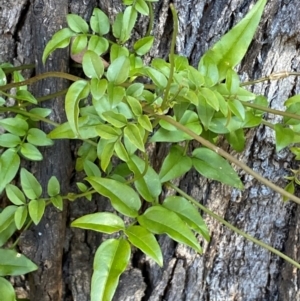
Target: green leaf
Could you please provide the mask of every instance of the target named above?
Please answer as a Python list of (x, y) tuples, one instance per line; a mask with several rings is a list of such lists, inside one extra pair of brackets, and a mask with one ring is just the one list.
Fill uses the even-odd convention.
[(18, 205), (24, 205), (26, 202), (26, 200), (24, 195), (22, 191), (16, 186), (11, 184), (7, 184), (6, 187), (6, 194), (8, 198), (13, 204)]
[(145, 0), (136, 0), (135, 5), (136, 6), (134, 6), (137, 11), (142, 14), (148, 16), (149, 14), (149, 8)]
[(152, 36), (148, 36), (139, 40), (134, 43), (134, 49), (137, 54), (141, 56), (147, 54), (145, 53), (149, 52), (152, 46), (154, 41), (154, 37)]
[[(150, 140), (152, 142), (178, 142), (186, 140), (192, 140), (193, 138), (189, 135), (179, 130), (175, 129), (176, 128), (172, 125), (170, 129), (174, 129), (175, 130), (171, 131), (161, 128), (154, 134)], [(196, 133), (198, 136), (202, 132), (202, 128), (197, 114), (194, 112), (190, 110), (186, 110), (183, 115), (179, 121), (180, 123), (184, 125), (189, 129)]]
[(235, 99), (229, 99), (228, 102), (228, 106), (232, 113), (243, 121), (245, 120), (245, 109), (241, 102), (239, 100)]
[(40, 197), (42, 193), (42, 187), (34, 176), (24, 168), (21, 168), (20, 176), (21, 180), (21, 184), (23, 191), (25, 194), (29, 199), (36, 199)]
[[(292, 104), (299, 103), (300, 101), (300, 95), (298, 94), (299, 95), (295, 95), (287, 99), (284, 103), (284, 105), (288, 107), (292, 105)], [(268, 103), (268, 101), (266, 104), (267, 107)]]
[(53, 176), (49, 179), (47, 187), (47, 192), (49, 196), (55, 196), (59, 194), (60, 192), (60, 184), (58, 180), (55, 176)]
[[(292, 194), (296, 193), (295, 192), (295, 188), (294, 181), (290, 181), (285, 187), (284, 190)], [(285, 196), (283, 196), (283, 201), (286, 202), (290, 199), (289, 198)]]
[(127, 125), (127, 123), (128, 123), (126, 118), (124, 115), (117, 113), (116, 113), (113, 111), (106, 111), (108, 112), (104, 112), (102, 115), (107, 122), (108, 122), (115, 127), (120, 128), (121, 128)]
[[(13, 74), (13, 80), (15, 83), (20, 82), (25, 80), (25, 79), (21, 73), (20, 71), (14, 71)], [(17, 91), (22, 90), (27, 90), (27, 85), (23, 85), (25, 86), (16, 87)]]
[(24, 136), (26, 133), (28, 129), (28, 125), (26, 121), (25, 120), (18, 117), (13, 117), (15, 118), (9, 118), (1, 119), (0, 122), (0, 127), (1, 125), (4, 129), (12, 134), (18, 135), (19, 136)]
[(134, 83), (130, 85), (126, 90), (126, 94), (127, 96), (131, 96), (137, 98), (141, 96), (144, 90), (144, 85), (140, 83)]
[(150, 231), (155, 234), (161, 234), (165, 233), (174, 240), (185, 245), (189, 246), (198, 252), (202, 254), (202, 250), (200, 246), (192, 232), (177, 214), (159, 205), (147, 209), (145, 213), (137, 218), (140, 225), (144, 227)]
[(98, 8), (94, 8), (92, 15), (90, 19), (90, 25), (93, 31), (101, 35), (104, 35), (108, 33), (110, 29), (110, 24), (109, 20), (107, 16), (103, 11)]
[(287, 146), (294, 142), (294, 138), (295, 134), (293, 130), (285, 127), (280, 124), (276, 124), (274, 127), (275, 131), (276, 143), (276, 151), (278, 152)]
[(188, 78), (193, 85), (195, 85), (195, 87), (203, 86), (205, 82), (203, 75), (196, 69), (194, 67), (190, 66), (189, 65), (187, 69), (188, 71)]
[(103, 54), (107, 51), (109, 47), (109, 43), (108, 40), (102, 37), (94, 36), (92, 36), (89, 41), (88, 46), (88, 50), (90, 50), (94, 52), (99, 56)]
[(120, 217), (115, 214), (107, 212), (99, 212), (97, 213), (85, 215), (75, 220), (71, 223), (71, 226), (83, 229), (93, 230), (99, 232), (105, 233), (107, 234), (111, 234), (125, 229), (125, 226), (123, 221)]
[(78, 124), (79, 110), (79, 101), (87, 97), (89, 93), (89, 85), (87, 81), (83, 80), (79, 80), (75, 82), (70, 86), (66, 95), (65, 102), (65, 109), (67, 117), (68, 120), (71, 128), (75, 135), (78, 135), (79, 128)]
[[(259, 95), (254, 99), (253, 103), (267, 108), (269, 104), (268, 100), (265, 96), (261, 95)], [(265, 111), (254, 109), (253, 108), (253, 113), (256, 115), (260, 116), (266, 113), (265, 112)]]
[(4, 230), (0, 232), (0, 247), (6, 244), (8, 241), (16, 231), (17, 229), (14, 220), (12, 219), (10, 224)]
[(18, 90), (16, 94), (17, 99), (20, 100), (26, 101), (33, 104), (37, 104), (39, 102), (36, 99), (29, 91), (25, 90)]
[(192, 159), (184, 154), (184, 149), (181, 147), (176, 145), (171, 148), (169, 153), (165, 159), (164, 160), (159, 174), (160, 180), (163, 183), (179, 177), (189, 171), (192, 167)]
[(114, 145), (114, 151), (115, 151), (117, 156), (122, 160), (126, 162), (129, 160), (129, 156), (126, 149), (123, 144), (120, 140), (119, 141), (118, 139)]
[(21, 143), (21, 140), (19, 136), (13, 134), (7, 133), (5, 133), (0, 135), (0, 146), (2, 147), (11, 148), (15, 147)]
[(164, 74), (161, 73), (161, 72), (150, 67), (147, 67), (145, 70), (146, 73), (151, 79), (155, 85), (162, 89), (166, 88), (168, 82)]
[(53, 205), (54, 206), (61, 211), (63, 210), (63, 200), (62, 196), (58, 195), (57, 195), (55, 196), (54, 196), (50, 198), (51, 202)]
[(88, 177), (86, 179), (98, 193), (104, 196), (109, 198), (111, 202), (113, 207), (119, 212), (124, 215), (131, 217), (137, 217), (139, 208), (141, 207), (141, 202), (138, 195), (132, 188), (125, 184), (119, 182), (115, 180), (97, 177)]
[(218, 67), (220, 74), (220, 80), (225, 78), (228, 70), (236, 66), (243, 58), (252, 40), (261, 18), (267, 0), (259, 0), (256, 4), (246, 16), (235, 26), (214, 45), (202, 58), (199, 64), (200, 69), (206, 57), (213, 57), (214, 62)]
[(116, 139), (104, 140), (106, 139), (100, 139), (97, 145), (97, 155), (100, 160), (100, 166), (104, 172), (108, 168), (111, 162), (111, 159), (113, 155), (114, 149), (114, 145), (116, 141)]
[(4, 98), (2, 97), (0, 97), (0, 106), (3, 106), (6, 102)]
[[(121, 104), (126, 105), (123, 103), (122, 102), (125, 95), (125, 88), (120, 86), (116, 86), (114, 83), (110, 82), (108, 85), (107, 92), (109, 101), (111, 108), (114, 108), (121, 105)], [(129, 116), (126, 115), (126, 112), (120, 111), (120, 109), (118, 109), (119, 113), (123, 114), (125, 117), (129, 119)], [(130, 114), (130, 118), (132, 117)]]
[(208, 56), (204, 56), (199, 63), (198, 68), (200, 73), (204, 78), (205, 83), (206, 87), (211, 87), (218, 83), (219, 79), (219, 71), (217, 66), (213, 59), (212, 59)]
[(110, 61), (112, 62), (118, 58), (123, 56), (128, 57), (129, 55), (129, 50), (125, 47), (120, 45), (114, 44), (111, 46), (110, 53)]
[(189, 227), (201, 235), (209, 242), (210, 240), (209, 232), (207, 227), (200, 214), (196, 208), (189, 202), (184, 198), (183, 197), (175, 196), (170, 196), (165, 199), (162, 206), (176, 213), (182, 220), (186, 222)]
[[(46, 117), (51, 114), (52, 110), (48, 108), (32, 108), (29, 112), (32, 114), (37, 115), (37, 117)], [(35, 121), (39, 121), (41, 119), (37, 118), (30, 117), (31, 120)]]
[[(79, 117), (78, 123), (79, 125), (79, 131), (80, 137), (84, 137), (84, 139), (94, 138), (98, 136), (96, 129), (98, 125), (99, 124), (93, 124), (94, 122), (87, 116), (83, 116), (85, 117)], [(48, 134), (47, 136), (52, 139), (62, 139), (64, 138), (73, 139), (77, 138), (77, 136), (71, 129), (69, 122), (66, 122), (57, 127)]]
[(18, 207), (13, 205), (11, 205), (6, 207), (5, 207), (0, 214), (0, 232), (1, 232), (8, 228), (13, 220), (14, 220), (14, 215)]
[(238, 91), (240, 86), (240, 82), (238, 74), (233, 70), (232, 69), (228, 69), (226, 76), (226, 84), (227, 90), (228, 90), (230, 94), (236, 94)]
[(43, 216), (45, 209), (45, 207), (46, 205), (44, 200), (31, 200), (28, 205), (29, 213), (30, 216), (35, 225), (37, 225), (40, 221)]
[(195, 168), (201, 175), (210, 179), (216, 180), (225, 184), (235, 187), (239, 189), (243, 189), (243, 185), (237, 174), (228, 162), (223, 158), (212, 150), (205, 148), (198, 148), (193, 151), (193, 156), (192, 160)]
[(130, 62), (129, 58), (125, 56), (121, 56), (116, 59), (112, 62), (108, 68), (107, 73), (106, 75), (108, 80), (116, 85), (118, 85), (124, 83), (127, 79), (129, 75), (130, 67)]
[(87, 176), (92, 176), (101, 177), (101, 172), (98, 166), (94, 163), (89, 160), (85, 159), (87, 160), (84, 160), (84, 170)]
[(155, 69), (159, 71), (161, 73), (166, 77), (169, 77), (170, 73), (170, 63), (167, 63), (164, 59), (158, 58), (154, 58), (151, 62), (151, 66)]
[(98, 134), (101, 138), (109, 140), (110, 139), (117, 139), (122, 133), (120, 129), (104, 124), (102, 125), (97, 126), (96, 130)]
[(40, 161), (44, 158), (43, 157), (41, 153), (35, 146), (30, 143), (23, 143), (20, 149), (20, 153), (26, 158), (33, 161)]
[(28, 211), (27, 206), (21, 206), (19, 207), (18, 207), (15, 213), (14, 218), (17, 229), (20, 230), (23, 226), (26, 220), (28, 215)]
[(71, 30), (77, 33), (88, 33), (89, 29), (89, 27), (87, 23), (83, 18), (78, 15), (74, 14), (68, 14), (66, 17), (68, 26)]
[(131, 32), (136, 22), (137, 18), (137, 13), (136, 9), (132, 6), (128, 6), (125, 10), (122, 19), (122, 24), (121, 31), (120, 42), (123, 43), (127, 41), (130, 37), (131, 36)]
[(135, 177), (134, 185), (139, 193), (146, 201), (151, 202), (160, 195), (162, 189), (158, 174), (154, 170), (151, 166), (146, 166), (145, 161), (133, 154), (127, 162), (128, 167), (134, 173)]
[(14, 289), (12, 285), (9, 281), (2, 277), (0, 277), (0, 281), (1, 301), (16, 301), (16, 295)]
[(6, 185), (12, 181), (10, 180), (13, 180), (17, 173), (19, 169), (20, 163), (20, 158), (14, 149), (7, 149), (7, 150), (3, 152), (0, 158), (0, 193), (2, 193)]
[(95, 78), (100, 79), (102, 76), (104, 72), (104, 66), (102, 60), (94, 51), (89, 50), (84, 53), (82, 64), (83, 70), (86, 76), (90, 78)]
[(206, 129), (207, 129), (215, 113), (215, 109), (210, 105), (208, 103), (203, 95), (199, 94), (198, 97), (198, 101), (197, 110), (199, 118), (205, 128)]
[(88, 40), (87, 35), (77, 35), (73, 40), (71, 46), (71, 54), (74, 55), (79, 54), (86, 50), (88, 42)]
[(37, 265), (36, 265), (31, 261), (23, 255), (13, 250), (4, 249), (0, 249), (0, 276), (6, 276), (8, 275), (12, 276), (16, 276), (23, 275), (36, 270), (38, 269)]
[(143, 143), (143, 138), (139, 129), (135, 124), (129, 124), (125, 127), (124, 131), (124, 135), (130, 140), (130, 142), (143, 152), (145, 152), (144, 141)]
[(154, 235), (149, 231), (145, 228), (140, 226), (129, 226), (125, 231), (126, 236), (127, 235), (128, 239), (131, 243), (133, 245), (139, 249), (145, 254), (155, 261), (158, 265), (162, 267), (163, 265), (163, 258), (161, 250), (159, 245)]
[(46, 60), (51, 53), (58, 48), (64, 48), (68, 46), (72, 37), (76, 35), (73, 31), (68, 28), (63, 28), (54, 34), (52, 38), (48, 43), (45, 48), (43, 53), (42, 60), (43, 64), (45, 64)]
[(131, 253), (130, 245), (126, 240), (122, 239), (109, 239), (104, 241), (97, 250), (94, 259), (94, 271), (92, 276), (91, 291), (91, 301), (111, 301), (116, 290), (118, 283), (120, 275), (124, 272), (129, 262)]
[(227, 134), (226, 133), (226, 138), (227, 140), (230, 144), (233, 149), (239, 152), (243, 151), (243, 150), (245, 146), (245, 138), (244, 131), (243, 129), (239, 129), (235, 131)]
[(201, 88), (200, 90), (200, 94), (204, 97), (207, 103), (208, 104), (214, 109), (217, 111), (219, 111), (219, 103), (218, 99), (215, 94), (211, 89), (205, 88)]
[(142, 115), (138, 116), (138, 123), (146, 130), (150, 132), (152, 132), (153, 131), (152, 124), (148, 116), (146, 115)]
[(107, 88), (107, 80), (105, 79), (98, 80), (97, 78), (93, 78), (90, 83), (91, 93), (94, 99), (96, 100), (100, 100), (104, 94)]
[[(290, 113), (298, 115), (300, 118), (299, 112), (300, 108), (300, 104), (299, 101), (288, 106), (288, 108), (286, 110), (287, 113)], [(283, 121), (285, 124), (290, 125), (299, 125), (299, 123), (300, 123), (298, 119), (295, 119), (291, 117), (284, 116)]]
[(7, 84), (7, 80), (6, 75), (2, 68), (0, 68), (0, 86), (3, 86)]
[(30, 128), (27, 135), (27, 141), (32, 144), (38, 146), (48, 146), (53, 145), (53, 141), (49, 138), (47, 137), (46, 133), (41, 130), (37, 128)]
[(121, 12), (117, 14), (114, 22), (112, 26), (113, 36), (118, 39), (120, 39), (121, 35), (122, 27), (123, 17), (123, 13)]
[(131, 96), (126, 96), (126, 99), (132, 111), (135, 116), (139, 116), (142, 115), (142, 107), (139, 100)]

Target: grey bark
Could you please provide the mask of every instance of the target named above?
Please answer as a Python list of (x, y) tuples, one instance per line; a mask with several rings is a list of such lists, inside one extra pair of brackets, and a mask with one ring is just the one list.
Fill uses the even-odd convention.
[[(134, 254), (131, 265), (126, 273), (121, 278), (119, 288), (114, 300), (170, 300), (205, 301), (250, 300), (279, 301), (300, 300), (299, 271), (276, 256), (235, 234), (209, 217), (205, 216), (212, 238), (209, 244), (203, 242), (204, 254), (200, 256), (188, 248), (176, 244), (163, 235), (159, 240), (164, 253), (164, 267), (161, 269), (138, 252)], [(194, 170), (179, 182), (180, 187), (206, 206), (246, 232), (280, 250), (300, 262), (299, 245), (300, 235), (299, 214), (299, 207), (291, 203), (283, 203), (281, 197), (243, 172), (238, 171), (247, 189), (241, 192), (202, 178)], [(246, 57), (238, 68), (242, 80), (254, 79), (279, 71), (299, 71), (299, 25), (300, 2), (295, 0), (273, 0), (268, 2), (258, 31)], [(177, 52), (187, 56), (191, 64), (196, 66), (202, 54), (228, 30), (241, 19), (255, 2), (250, 0), (196, 0), (184, 1), (174, 0), (179, 15), (180, 27), (176, 48)], [(43, 26), (43, 20), (39, 25), (30, 21), (30, 12), (35, 2), (6, 0), (0, 4), (0, 61), (26, 63), (33, 62), (36, 57), (41, 57), (41, 49), (34, 50), (34, 27)], [(62, 261), (63, 285), (62, 300), (89, 301), (89, 289), (93, 255), (103, 238), (92, 233), (67, 228), (64, 256)], [(274, 132), (263, 126), (256, 131), (252, 130), (247, 133), (247, 144), (245, 150), (240, 154), (230, 151), (258, 172), (281, 187), (287, 183), (282, 178), (289, 173), (288, 167), (296, 167), (293, 157), (286, 149), (276, 154), (274, 143)], [(172, 29), (172, 20), (168, 8), (169, 0), (160, 0), (155, 6), (155, 22), (153, 33), (156, 37), (155, 44), (147, 60), (156, 57), (167, 57)], [(300, 93), (298, 78), (290, 77), (276, 82), (267, 82), (251, 87), (254, 92), (266, 95), (272, 108), (283, 109), (284, 100), (296, 93)], [(62, 3), (69, 4), (69, 12), (78, 13), (88, 19), (94, 6), (99, 6), (112, 17), (123, 8), (118, 0), (108, 1), (84, 1), (66, 0)], [(105, 208), (99, 200), (91, 203), (83, 200), (70, 205), (68, 221), (88, 212), (100, 211)], [(55, 28), (51, 27), (49, 34), (54, 32), (63, 22), (63, 11), (57, 15), (54, 10), (48, 10), (48, 20), (58, 20)], [(141, 36), (147, 29), (147, 18), (141, 17), (135, 29), (134, 38)], [(154, 153), (153, 161), (160, 161), (165, 153), (165, 149), (157, 149)], [(57, 5), (62, 2), (58, 0), (41, 1), (45, 7), (51, 3)], [(269, 121), (280, 121), (270, 113), (267, 117)], [(66, 53), (60, 52), (59, 59), (68, 60)], [(220, 147), (230, 150), (229, 146), (224, 141)], [(48, 226), (55, 231), (60, 231), (52, 223)], [(44, 94), (43, 86), (38, 90)], [(38, 300), (49, 300), (39, 296)]]

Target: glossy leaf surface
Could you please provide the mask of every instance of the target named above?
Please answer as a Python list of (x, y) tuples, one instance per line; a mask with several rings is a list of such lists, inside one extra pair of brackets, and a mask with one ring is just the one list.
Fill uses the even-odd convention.
[(127, 216), (132, 217), (136, 217), (141, 206), (141, 202), (138, 196), (134, 190), (129, 186), (123, 183), (119, 182), (115, 180), (97, 177), (88, 177), (86, 179), (98, 193), (109, 198), (111, 201), (113, 207), (119, 212)]
[(124, 272), (127, 266), (130, 259), (131, 250), (129, 244), (126, 240), (122, 239), (108, 239), (100, 245), (96, 252), (94, 259), (94, 266), (93, 264), (94, 271), (92, 276), (91, 291), (91, 301), (111, 301), (116, 290), (118, 283), (120, 275)]
[(144, 214), (138, 217), (139, 224), (144, 227), (150, 231), (155, 234), (166, 234), (176, 241), (187, 245), (191, 247), (201, 254), (202, 250), (200, 246), (192, 232), (177, 214), (161, 206), (154, 206), (146, 210)]

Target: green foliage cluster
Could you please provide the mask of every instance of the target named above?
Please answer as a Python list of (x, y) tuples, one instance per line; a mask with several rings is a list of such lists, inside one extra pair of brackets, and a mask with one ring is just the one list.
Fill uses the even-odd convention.
[[(125, 10), (117, 15), (112, 25), (104, 12), (95, 7), (89, 22), (74, 14), (67, 15), (67, 27), (57, 32), (47, 44), (42, 58), (44, 63), (54, 50), (70, 46), (72, 56), (83, 52), (82, 65), (85, 79), (58, 72), (54, 75), (74, 80), (65, 95), (65, 107), (67, 122), (59, 125), (47, 118), (52, 110), (37, 107), (40, 101), (28, 91), (27, 84), (51, 75), (40, 76), (24, 81), (20, 71), (9, 64), (1, 64), (0, 72), (0, 111), (5, 114), (0, 120), (2, 131), (0, 138), (0, 193), (5, 192), (11, 203), (0, 212), (0, 291), (7, 301), (16, 300), (12, 285), (2, 276), (23, 274), (36, 270), (37, 266), (24, 256), (4, 247), (15, 231), (27, 229), (32, 223), (38, 224), (43, 216), (46, 206), (51, 204), (63, 211), (63, 200), (73, 201), (83, 197), (90, 201), (93, 194), (99, 194), (109, 199), (115, 213), (101, 212), (85, 215), (72, 222), (71, 226), (115, 235), (100, 245), (95, 255), (91, 289), (91, 301), (112, 300), (120, 276), (126, 268), (130, 259), (132, 246), (139, 249), (159, 265), (163, 266), (163, 256), (155, 235), (166, 234), (175, 241), (186, 245), (201, 254), (202, 250), (196, 235), (210, 241), (209, 232), (197, 208), (201, 205), (172, 184), (172, 180), (182, 176), (193, 168), (201, 175), (239, 189), (244, 189), (242, 183), (229, 161), (246, 170), (263, 183), (283, 194), (285, 199), (300, 200), (289, 192), (294, 193), (294, 182), (299, 183), (296, 171), (285, 191), (256, 174), (236, 159), (216, 146), (220, 135), (224, 136), (235, 151), (242, 151), (245, 144), (245, 130), (265, 124), (275, 130), (277, 151), (299, 141), (299, 112), (300, 96), (294, 96), (286, 101), (287, 111), (277, 113), (284, 116), (283, 122), (275, 125), (268, 124), (262, 117), (268, 110), (268, 101), (264, 96), (251, 93), (244, 86), (234, 68), (243, 58), (250, 44), (263, 12), (267, 0), (259, 0), (247, 16), (202, 57), (197, 68), (192, 67), (185, 57), (174, 54), (175, 42), (178, 24), (176, 10), (171, 6), (174, 22), (174, 30), (168, 62), (156, 57), (146, 66), (142, 57), (149, 52), (154, 42), (154, 37), (150, 35), (151, 25), (146, 35), (134, 43), (132, 49), (126, 46), (136, 22), (139, 13), (152, 16), (152, 0), (124, 0)], [(82, 182), (77, 183), (78, 193), (61, 194), (59, 181), (54, 176), (49, 179), (47, 190), (43, 192), (40, 183), (33, 174), (21, 166), (21, 160), (38, 161), (44, 159), (38, 147), (51, 146), (56, 139), (82, 139), (75, 165), (76, 172), (84, 172), (86, 176)], [(157, 173), (149, 164), (146, 145), (157, 142), (172, 144), (169, 151)], [(244, 236), (279, 255), (298, 267), (298, 263), (229, 225), (233, 229)], [(54, 130), (46, 134), (37, 127), (37, 120), (54, 125)], [(179, 194), (161, 199), (163, 186), (174, 188)], [(189, 143), (195, 139), (202, 145), (190, 152)], [(5, 97), (14, 97), (15, 105), (7, 107)], [(109, 54), (109, 65), (107, 70), (101, 55)], [(202, 210), (227, 225), (226, 222), (203, 207)], [(15, 96), (5, 93), (11, 86), (16, 88)], [(12, 74), (13, 84), (7, 84), (7, 73)], [(293, 146), (291, 150), (299, 157), (299, 148)], [(114, 42), (108, 39), (109, 32), (115, 37)], [(142, 202), (147, 202), (146, 210), (142, 209)], [(19, 186), (13, 180), (19, 176)]]

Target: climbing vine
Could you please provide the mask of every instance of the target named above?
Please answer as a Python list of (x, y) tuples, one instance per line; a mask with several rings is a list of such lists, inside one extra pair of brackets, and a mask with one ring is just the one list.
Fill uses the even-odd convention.
[[(49, 72), (24, 80), (21, 70), (32, 66), (15, 67), (8, 63), (0, 64), (0, 126), (2, 130), (0, 136), (0, 193), (4, 192), (11, 203), (1, 210), (0, 217), (0, 290), (6, 301), (15, 300), (14, 288), (4, 277), (10, 275), (21, 275), (36, 270), (37, 266), (27, 258), (16, 251), (18, 240), (13, 243), (11, 248), (5, 247), (16, 231), (23, 231), (40, 222), (46, 207), (51, 205), (62, 211), (64, 200), (73, 201), (79, 198), (90, 200), (96, 194), (108, 198), (114, 212), (97, 212), (82, 216), (72, 222), (71, 226), (113, 235), (99, 246), (94, 258), (94, 268), (91, 284), (91, 300), (112, 300), (120, 276), (125, 270), (130, 260), (132, 247), (138, 248), (159, 265), (163, 266), (163, 256), (156, 235), (167, 234), (171, 239), (190, 247), (201, 255), (202, 249), (197, 236), (209, 241), (209, 231), (198, 209), (213, 217), (239, 234), (274, 253), (299, 268), (299, 264), (279, 251), (239, 230), (205, 207), (174, 185), (174, 180), (194, 169), (202, 176), (242, 190), (243, 184), (231, 163), (282, 195), (284, 201), (291, 200), (300, 204), (300, 199), (294, 195), (295, 184), (299, 184), (298, 171), (294, 169), (285, 189), (275, 185), (252, 170), (239, 160), (217, 146), (220, 137), (224, 137), (235, 151), (243, 151), (246, 142), (245, 131), (263, 124), (275, 130), (277, 152), (288, 146), (299, 161), (300, 151), (295, 143), (300, 141), (299, 116), (300, 96), (296, 95), (285, 101), (286, 111), (279, 111), (268, 108), (268, 101), (264, 95), (256, 95), (244, 87), (261, 81), (274, 80), (299, 73), (276, 73), (262, 79), (242, 83), (234, 68), (244, 57), (258, 26), (266, 1), (259, 0), (246, 17), (242, 20), (203, 55), (197, 67), (191, 66), (186, 57), (174, 54), (178, 24), (177, 11), (170, 5), (174, 23), (174, 28), (168, 61), (155, 57), (148, 66), (142, 58), (150, 51), (155, 38), (151, 33), (153, 21), (152, 0), (122, 0), (126, 8), (112, 22), (104, 12), (95, 7), (89, 23), (74, 13), (67, 15), (67, 27), (56, 32), (45, 48), (42, 59), (44, 64), (54, 50), (70, 46), (71, 58), (82, 65), (84, 78), (61, 72)], [(38, 161), (44, 160), (39, 147), (50, 147), (56, 139), (81, 139), (74, 169), (86, 175), (77, 185), (78, 191), (62, 195), (59, 182), (54, 175), (49, 180), (46, 192), (37, 179), (29, 170), (21, 166), (21, 160)], [(73, 82), (67, 90), (39, 98), (35, 97), (27, 88), (30, 84), (48, 77), (57, 77), (67, 79)], [(67, 122), (61, 124), (49, 119), (51, 109), (38, 107), (41, 101), (65, 94), (65, 109)], [(168, 143), (170, 149), (157, 172), (151, 165), (147, 153), (148, 143)], [(139, 14), (150, 16), (149, 28), (146, 35), (129, 47), (128, 42)], [(284, 117), (279, 124), (271, 124), (263, 119), (266, 111)], [(46, 133), (36, 126), (36, 121), (44, 122), (53, 126), (53, 131)], [(177, 194), (163, 198), (162, 187), (174, 189)], [(191, 151), (191, 143), (194, 139), (200, 145)], [(7, 103), (10, 98), (16, 100), (12, 106)]]

